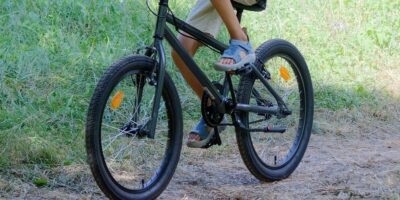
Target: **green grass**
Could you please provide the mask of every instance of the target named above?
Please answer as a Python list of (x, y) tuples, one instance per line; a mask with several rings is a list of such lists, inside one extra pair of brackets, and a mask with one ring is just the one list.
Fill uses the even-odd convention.
[[(110, 64), (139, 47), (150, 43), (154, 24), (154, 16), (147, 11), (143, 1), (43, 1), (0, 0), (0, 167), (7, 167), (17, 165), (34, 165), (55, 166), (73, 162), (81, 162), (85, 161), (84, 142), (84, 129), (87, 106), (96, 83), (103, 72)], [(270, 1), (268, 10), (261, 13), (245, 13), (243, 24), (248, 27), (252, 42), (257, 45), (268, 39), (275, 38), (284, 38), (294, 43), (304, 55), (308, 63), (314, 83), (316, 108), (333, 110), (348, 109), (356, 109), (365, 105), (373, 109), (382, 107), (386, 100), (397, 101), (399, 96), (391, 96), (386, 90), (387, 84), (393, 84), (390, 78), (385, 77), (385, 72), (399, 73), (400, 38), (399, 1), (384, 0), (380, 1), (338, 1), (298, 1), (288, 2)], [(169, 69), (179, 89), (186, 117), (199, 118), (199, 103), (169, 59)], [(197, 61), (215, 80), (222, 75), (212, 70), (212, 60), (218, 56), (204, 49), (198, 54)], [(193, 2), (171, 0), (171, 7), (180, 18), (185, 18)], [(219, 38), (228, 41), (226, 31)]]

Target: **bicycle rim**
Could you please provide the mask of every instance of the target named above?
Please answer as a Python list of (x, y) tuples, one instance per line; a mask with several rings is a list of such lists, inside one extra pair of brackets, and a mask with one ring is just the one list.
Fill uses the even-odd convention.
[(155, 86), (150, 85), (141, 71), (132, 71), (121, 78), (110, 93), (107, 101), (104, 107), (101, 122), (100, 144), (101, 148), (102, 156), (107, 171), (113, 182), (131, 193), (140, 193), (152, 187), (158, 180), (166, 169), (167, 165), (168, 154), (171, 149), (171, 143), (168, 124), (169, 117), (163, 99), (161, 100), (155, 138), (151, 139), (147, 138), (145, 131), (151, 119), (151, 113), (155, 91)]
[[(285, 133), (275, 133), (253, 132), (249, 133), (251, 145), (255, 154), (265, 167), (272, 169), (278, 169), (284, 167), (293, 159), (297, 152), (304, 132), (304, 125), (305, 109), (303, 80), (296, 64), (290, 58), (283, 55), (276, 55), (267, 60), (265, 64), (265, 72), (267, 75), (269, 83), (284, 101), (286, 105), (292, 113), (286, 117), (280, 118), (269, 115), (259, 115), (255, 113), (247, 113), (247, 119), (249, 120), (244, 123), (251, 129), (270, 127), (277, 127), (286, 129)], [(255, 79), (252, 88), (251, 96), (249, 100), (249, 105), (270, 106), (277, 106), (275, 99), (268, 91), (259, 79)]]

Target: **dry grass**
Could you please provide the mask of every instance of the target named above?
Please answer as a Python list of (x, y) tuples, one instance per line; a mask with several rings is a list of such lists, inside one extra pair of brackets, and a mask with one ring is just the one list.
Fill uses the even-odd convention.
[[(204, 150), (184, 148), (179, 167), (168, 189), (162, 194), (161, 199), (332, 199), (400, 199), (400, 89), (400, 40), (399, 1), (384, 0), (338, 1), (269, 1), (269, 11), (261, 13), (245, 13), (243, 22), (249, 29), (252, 40), (256, 45), (269, 38), (285, 38), (298, 46), (308, 62), (313, 79), (316, 97), (315, 121), (311, 143), (302, 164), (289, 179), (273, 183), (260, 183), (246, 169), (238, 153), (233, 130), (229, 129), (223, 135), (223, 145)], [(0, 6), (4, 13), (0, 14), (0, 156), (0, 171), (0, 198), (15, 199), (104, 199), (84, 161), (83, 130), (87, 105), (94, 87), (104, 68), (123, 55), (131, 53), (133, 49), (150, 42), (153, 24), (143, 24), (150, 16), (143, 4), (131, 4), (127, 1), (107, 1), (95, 3), (89, 1), (39, 1), (1, 1)], [(199, 103), (178, 73), (170, 70), (180, 92), (185, 116), (185, 133), (193, 127), (199, 116)], [(201, 50), (197, 59), (210, 76), (216, 78), (219, 74), (213, 71), (208, 58), (217, 58), (216, 54), (210, 55), (209, 51)], [(193, 2), (175, 0), (171, 5), (180, 17), (184, 17)], [(33, 182), (37, 177), (49, 180), (45, 187), (36, 187)], [(221, 38), (226, 40), (228, 36), (224, 32)]]
[[(305, 156), (299, 167), (289, 178), (279, 182), (267, 183), (260, 182), (253, 177), (245, 167), (238, 153), (233, 130), (229, 129), (222, 134), (224, 144), (207, 150), (192, 149), (184, 147), (180, 163), (172, 181), (165, 192), (161, 195), (160, 199), (303, 199), (399, 199), (400, 191), (400, 125), (398, 121), (400, 115), (398, 102), (387, 102), (386, 117), (380, 116), (366, 108), (357, 110), (346, 109), (334, 112), (327, 110), (317, 110), (315, 119), (316, 127)], [(104, 198), (95, 183), (86, 165), (74, 165), (48, 169), (31, 167), (24, 170), (7, 170), (8, 176), (0, 176), (0, 196), (8, 198), (45, 198), (68, 199), (99, 199)], [(40, 188), (31, 183), (32, 178), (40, 176), (46, 178), (50, 181), (47, 186)], [(186, 121), (185, 132), (192, 126), (193, 121)]]

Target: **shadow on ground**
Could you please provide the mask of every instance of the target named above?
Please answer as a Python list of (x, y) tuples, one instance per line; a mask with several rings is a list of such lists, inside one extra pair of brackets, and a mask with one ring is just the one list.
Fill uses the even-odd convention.
[[(351, 108), (340, 108), (335, 111), (316, 107), (313, 134), (307, 151), (300, 165), (289, 178), (278, 182), (264, 183), (259, 181), (247, 170), (240, 157), (235, 140), (233, 129), (228, 129), (223, 135), (224, 145), (207, 150), (191, 149), (184, 147), (180, 162), (173, 179), (159, 199), (329, 199), (336, 198), (340, 199), (359, 198), (375, 199), (380, 198), (400, 198), (400, 108), (397, 97), (378, 99), (377, 105), (367, 104)], [(87, 199), (98, 199), (104, 197), (94, 181), (85, 163), (46, 169), (30, 166), (2, 169), (0, 175), (0, 197), (10, 198)], [(46, 187), (36, 187), (31, 180), (39, 175), (45, 177), (50, 181)], [(186, 133), (194, 122), (187, 119), (185, 127)], [(373, 93), (367, 96), (383, 97), (385, 95)]]

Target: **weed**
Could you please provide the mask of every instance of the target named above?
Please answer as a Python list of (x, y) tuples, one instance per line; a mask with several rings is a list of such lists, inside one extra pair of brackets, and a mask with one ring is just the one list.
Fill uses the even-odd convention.
[[(48, 166), (69, 165), (73, 162), (85, 162), (83, 137), (86, 111), (91, 96), (96, 83), (106, 68), (121, 57), (132, 53), (134, 49), (151, 43), (155, 18), (146, 8), (144, 1), (123, 1), (109, 0), (100, 2), (86, 1), (14, 1), (0, 1), (0, 4), (0, 167), (15, 166), (21, 164), (37, 164)], [(387, 0), (379, 1), (347, 1), (340, 0), (327, 2), (313, 1), (300, 1), (288, 2), (268, 1), (269, 7), (265, 12), (259, 13), (244, 12), (243, 25), (248, 28), (252, 42), (257, 45), (270, 38), (284, 38), (294, 43), (304, 55), (308, 63), (314, 84), (316, 104), (316, 108), (330, 110), (355, 109), (366, 105), (373, 110), (379, 110), (386, 102), (376, 96), (398, 99), (391, 94), (398, 88), (392, 84), (398, 84), (400, 45), (400, 23), (398, 14), (399, 2)], [(198, 100), (169, 59), (168, 68), (179, 90), (186, 118), (196, 119), (200, 117)], [(222, 75), (212, 69), (212, 64), (219, 56), (202, 48), (196, 56), (196, 60), (212, 79), (219, 80)], [(194, 2), (172, 0), (170, 6), (177, 16), (185, 18)], [(229, 41), (225, 30), (218, 38)], [(151, 5), (156, 8), (156, 2)]]

